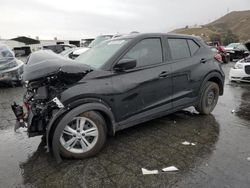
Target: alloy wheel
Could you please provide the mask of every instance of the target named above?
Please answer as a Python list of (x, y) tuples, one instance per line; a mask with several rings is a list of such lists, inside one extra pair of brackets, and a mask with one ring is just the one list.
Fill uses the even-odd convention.
[(95, 145), (98, 139), (98, 131), (97, 126), (93, 121), (88, 118), (84, 117), (76, 117), (72, 119), (72, 121), (67, 124), (64, 129), (61, 135), (60, 139), (60, 143), (64, 148), (70, 152), (75, 153), (83, 153), (88, 151), (92, 149)]

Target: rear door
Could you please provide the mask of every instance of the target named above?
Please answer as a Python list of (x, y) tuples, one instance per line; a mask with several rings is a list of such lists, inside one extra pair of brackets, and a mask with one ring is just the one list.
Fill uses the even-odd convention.
[(143, 39), (137, 42), (122, 58), (127, 59), (136, 59), (137, 63), (137, 67), (131, 70), (127, 70), (126, 73), (119, 73), (112, 78), (114, 88), (120, 92), (116, 97), (116, 112), (117, 117), (120, 117), (119, 120), (124, 120), (133, 116), (140, 114), (140, 117), (143, 117), (143, 114), (152, 112), (153, 114), (153, 109), (158, 109), (162, 108), (166, 110), (172, 107), (171, 99), (172, 91), (171, 66), (166, 60), (163, 49), (163, 43), (161, 37), (152, 37)]
[(199, 52), (201, 47), (199, 43), (192, 39), (186, 38), (168, 37), (167, 39), (171, 56), (172, 61), (171, 62), (172, 66), (173, 88), (173, 107), (177, 107), (191, 103), (195, 101), (197, 96), (196, 97), (197, 88), (199, 84), (201, 79), (203, 76), (201, 75), (203, 71), (199, 71), (203, 68), (202, 57)]

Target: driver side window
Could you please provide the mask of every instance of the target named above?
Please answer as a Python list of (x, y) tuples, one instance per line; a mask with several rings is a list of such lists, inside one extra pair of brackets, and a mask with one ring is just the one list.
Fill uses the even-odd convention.
[(162, 47), (160, 38), (148, 38), (150, 39), (145, 39), (137, 43), (133, 48), (129, 50), (125, 56), (122, 58), (127, 59), (135, 59), (137, 62), (137, 66), (135, 67), (141, 67), (145, 66), (150, 65), (161, 63), (163, 62)]

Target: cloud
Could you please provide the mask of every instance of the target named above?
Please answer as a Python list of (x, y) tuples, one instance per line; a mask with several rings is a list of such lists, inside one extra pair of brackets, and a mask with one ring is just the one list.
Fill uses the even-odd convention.
[(0, 11), (0, 37), (10, 38), (18, 35), (37, 36), (53, 39), (56, 35), (59, 38), (77, 39), (107, 33), (127, 33), (134, 30), (142, 32), (166, 32), (178, 27), (182, 27), (186, 25), (200, 24), (204, 24), (217, 18), (225, 14), (228, 10), (241, 10), (250, 8), (250, 0), (202, 0), (204, 1), (196, 0), (118, 0), (54, 0), (9, 0), (1, 2)]

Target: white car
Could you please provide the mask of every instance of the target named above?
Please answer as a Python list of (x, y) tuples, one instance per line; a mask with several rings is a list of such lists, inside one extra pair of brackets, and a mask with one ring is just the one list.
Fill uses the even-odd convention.
[(250, 82), (250, 56), (244, 59), (239, 60), (235, 65), (234, 67), (230, 69), (229, 76), (229, 80), (232, 81), (236, 81), (241, 82), (239, 81), (246, 82)]
[(22, 83), (22, 79), (24, 63), (21, 61), (17, 59), (16, 59), (14, 54), (10, 49), (9, 47), (3, 44), (0, 44), (0, 82), (4, 82), (9, 83), (20, 85)]
[(61, 55), (68, 58), (73, 59), (77, 58), (78, 56), (85, 52), (90, 48), (86, 47), (83, 47), (81, 48), (74, 48), (68, 49), (60, 53), (60, 55)]

